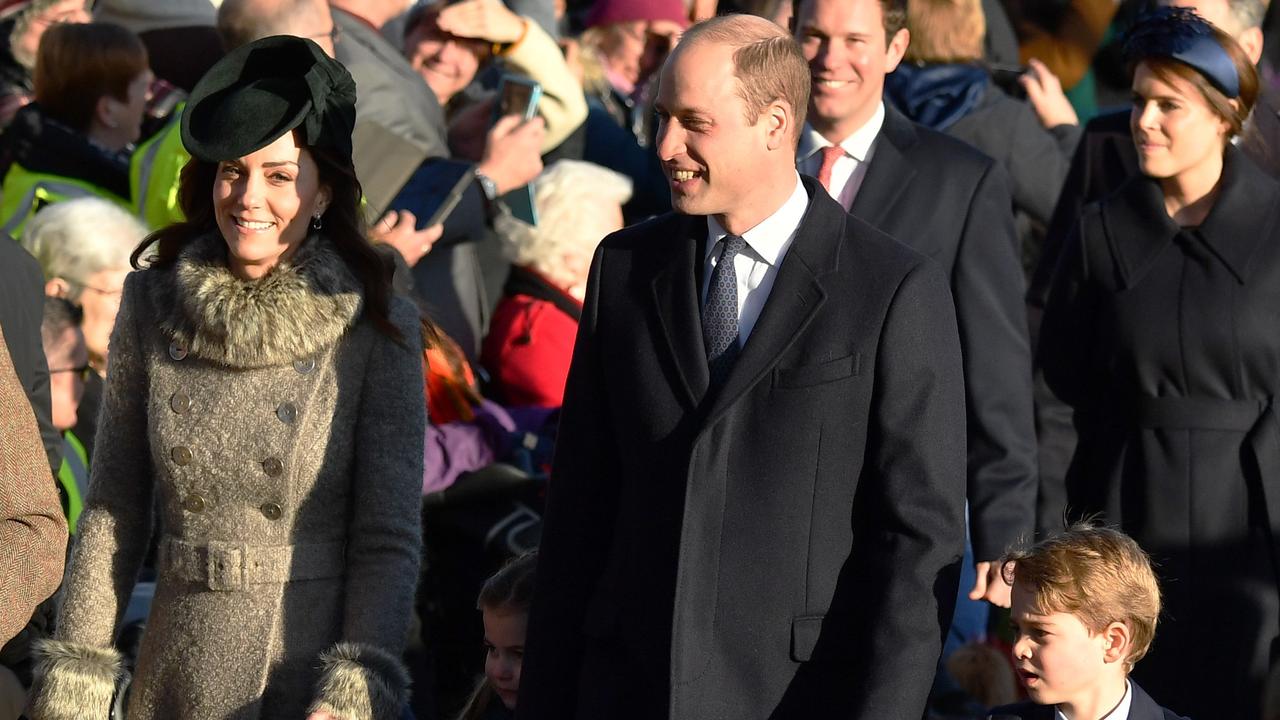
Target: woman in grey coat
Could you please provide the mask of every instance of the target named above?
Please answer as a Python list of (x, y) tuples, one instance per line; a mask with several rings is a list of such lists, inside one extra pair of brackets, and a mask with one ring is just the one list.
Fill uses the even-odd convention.
[(36, 720), (105, 718), (120, 674), (120, 658), (110, 645), (153, 531), (159, 537), (158, 584), (131, 690), (129, 720), (236, 718), (390, 719), (400, 717), (408, 696), (408, 677), (399, 660), (415, 591), (420, 549), (419, 503), (425, 422), (419, 319), (411, 303), (392, 296), (384, 265), (363, 238), (357, 182), (350, 162), (355, 88), (348, 73), (309, 40), (273, 36), (228, 54), (196, 87), (182, 122), (182, 139), (194, 158), (182, 175), (182, 207), (189, 221), (157, 232), (133, 255), (148, 266), (128, 277), (114, 333), (91, 485), (54, 640), (42, 646), (31, 716)]

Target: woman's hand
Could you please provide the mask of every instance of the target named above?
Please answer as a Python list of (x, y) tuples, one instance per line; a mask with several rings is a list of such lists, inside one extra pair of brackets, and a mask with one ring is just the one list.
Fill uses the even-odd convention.
[(466, 0), (459, 3), (448, 6), (441, 10), (436, 25), (445, 32), (458, 37), (486, 40), (493, 43), (515, 43), (525, 34), (525, 20), (508, 9), (501, 0)]

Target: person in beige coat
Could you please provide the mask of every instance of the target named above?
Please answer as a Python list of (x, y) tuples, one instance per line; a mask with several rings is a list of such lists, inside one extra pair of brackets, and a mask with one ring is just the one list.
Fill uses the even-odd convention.
[(110, 645), (153, 531), (159, 536), (158, 583), (129, 696), (129, 720), (237, 719), (391, 720), (406, 706), (409, 679), (400, 661), (418, 575), (420, 544), (419, 503), (425, 422), (419, 316), (408, 300), (392, 297), (386, 267), (362, 236), (358, 186), (350, 162), (355, 89), (349, 74), (309, 40), (280, 36), (257, 41), (228, 54), (196, 86), (182, 122), (182, 139), (195, 159), (182, 174), (182, 207), (189, 221), (155, 233), (133, 256), (148, 266), (128, 277), (114, 334), (91, 484), (55, 639), (41, 647), (31, 713), (32, 720), (105, 719), (120, 672), (120, 657)]
[(35, 607), (56, 590), (62, 578), (63, 562), (67, 540), (67, 527), (30, 403), (16, 374), (4, 337), (0, 332), (0, 646), (8, 641), (28, 622)]

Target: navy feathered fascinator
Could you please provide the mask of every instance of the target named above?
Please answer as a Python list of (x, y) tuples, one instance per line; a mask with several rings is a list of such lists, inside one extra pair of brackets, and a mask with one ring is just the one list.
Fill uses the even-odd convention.
[(1142, 14), (1126, 34), (1123, 47), (1125, 59), (1132, 65), (1148, 58), (1168, 58), (1176, 60), (1196, 70), (1228, 98), (1237, 98), (1240, 92), (1239, 76), (1235, 63), (1215, 37), (1213, 26), (1190, 8), (1162, 7)]

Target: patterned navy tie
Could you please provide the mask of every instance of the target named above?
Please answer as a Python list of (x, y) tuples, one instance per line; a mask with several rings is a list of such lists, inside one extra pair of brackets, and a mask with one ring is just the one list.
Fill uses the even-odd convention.
[(739, 341), (737, 283), (734, 259), (746, 246), (744, 239), (735, 235), (727, 235), (721, 241), (722, 251), (712, 273), (703, 314), (703, 333), (710, 374), (710, 388), (712, 392), (719, 389), (728, 375), (738, 354)]

